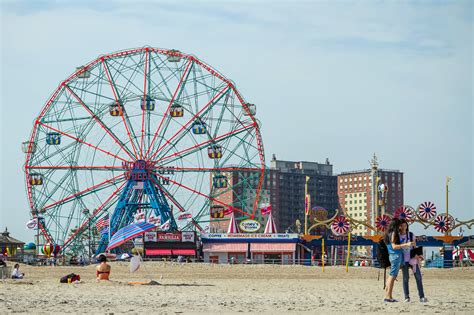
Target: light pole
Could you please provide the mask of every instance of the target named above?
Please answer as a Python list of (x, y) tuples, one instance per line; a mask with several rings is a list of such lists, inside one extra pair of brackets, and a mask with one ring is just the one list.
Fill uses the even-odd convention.
[(83, 212), (84, 215), (88, 217), (88, 261), (90, 265), (91, 259), (91, 238), (90, 217), (90, 213), (89, 209), (84, 209)]

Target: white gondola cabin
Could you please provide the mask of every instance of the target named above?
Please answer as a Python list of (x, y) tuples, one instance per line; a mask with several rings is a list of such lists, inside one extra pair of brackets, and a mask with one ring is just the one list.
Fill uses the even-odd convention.
[(37, 173), (32, 173), (28, 175), (30, 185), (34, 185), (35, 186), (39, 185), (43, 185), (43, 176), (41, 174)]
[(210, 211), (211, 217), (216, 219), (220, 218), (224, 218), (224, 207), (221, 205), (212, 205), (210, 209)]
[(227, 188), (227, 177), (223, 175), (215, 175), (213, 178), (213, 184), (214, 188)]
[[(91, 73), (92, 72), (88, 69), (87, 69), (83, 71), (77, 75), (77, 78), (85, 79), (90, 77)], [(76, 68), (76, 71), (79, 71), (83, 69), (84, 67), (85, 66), (81, 66)]]
[[(246, 104), (247, 108), (250, 113), (250, 115), (254, 116), (256, 113), (256, 106), (255, 104), (247, 103)], [(249, 116), (249, 113), (245, 110), (244, 109), (244, 114), (245, 116)]]
[(193, 123), (192, 128), (193, 135), (194, 134), (199, 135), (207, 133), (206, 132), (206, 127), (205, 123), (199, 120), (197, 120)]
[(169, 112), (170, 116), (173, 117), (183, 117), (184, 113), (184, 110), (182, 106), (177, 104), (174, 104), (170, 107)]
[(49, 145), (59, 145), (61, 142), (61, 134), (56, 132), (50, 132), (52, 133), (47, 133), (46, 138), (46, 143)]
[(123, 115), (124, 107), (118, 103), (114, 103), (114, 104), (109, 105), (109, 111), (110, 115), (115, 117), (117, 116), (121, 116)]
[(35, 153), (36, 151), (36, 144), (35, 142), (25, 141), (26, 142), (22, 142), (22, 149), (23, 153)]
[(214, 159), (218, 159), (222, 157), (222, 147), (218, 145), (210, 145), (212, 146), (208, 147), (208, 154), (209, 158)]
[(180, 54), (181, 54), (179, 50), (170, 50), (167, 58), (168, 62), (171, 62), (176, 63), (181, 61), (181, 59)]
[(141, 102), (141, 109), (143, 110), (150, 111), (154, 111), (155, 107), (155, 100), (150, 97), (147, 96), (145, 101), (145, 99), (142, 99)]
[(162, 177), (164, 178), (160, 178), (160, 181), (162, 185), (170, 185), (170, 179), (166, 177)]

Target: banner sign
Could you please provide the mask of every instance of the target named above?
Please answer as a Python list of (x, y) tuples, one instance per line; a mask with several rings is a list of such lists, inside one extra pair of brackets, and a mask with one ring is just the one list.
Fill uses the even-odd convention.
[(195, 233), (193, 232), (184, 232), (184, 230), (181, 234), (182, 242), (195, 242)]
[(256, 232), (260, 229), (261, 225), (258, 221), (251, 219), (247, 219), (242, 221), (241, 221), (239, 225), (241, 231), (247, 232), (250, 233)]
[(145, 235), (145, 242), (157, 242), (157, 233), (155, 232), (146, 232)]
[(158, 233), (157, 236), (158, 241), (176, 242), (180, 242), (181, 240), (181, 235), (178, 231), (178, 233)]
[(257, 239), (291, 239), (298, 238), (298, 234), (296, 233), (287, 234), (283, 233), (270, 234), (258, 233), (246, 234), (248, 233), (237, 233), (233, 234), (219, 233), (211, 233), (209, 234), (204, 234), (203, 233), (202, 238), (213, 239), (234, 239), (238, 238)]

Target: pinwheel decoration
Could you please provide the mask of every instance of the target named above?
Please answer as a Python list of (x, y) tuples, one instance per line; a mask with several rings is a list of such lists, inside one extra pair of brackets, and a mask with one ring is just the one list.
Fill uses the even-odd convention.
[(403, 219), (410, 223), (412, 223), (415, 217), (415, 212), (413, 208), (411, 206), (403, 205), (404, 206), (400, 206), (396, 211), (394, 215), (395, 218)]
[(349, 231), (350, 225), (346, 217), (341, 215), (339, 216), (337, 216), (333, 221), (331, 225), (331, 229), (335, 234), (340, 235), (346, 234)]
[(425, 220), (429, 220), (433, 219), (436, 215), (436, 207), (433, 202), (427, 201), (422, 203), (421, 203), (418, 208), (418, 214), (421, 218)]
[(383, 214), (385, 215), (383, 215), (376, 217), (375, 222), (376, 226), (379, 231), (385, 231), (388, 227), (391, 221), (391, 220), (390, 216)]

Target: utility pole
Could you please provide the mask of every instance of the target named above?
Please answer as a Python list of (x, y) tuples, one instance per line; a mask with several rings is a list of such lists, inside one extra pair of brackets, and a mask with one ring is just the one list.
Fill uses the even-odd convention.
[(308, 181), (310, 180), (310, 176), (306, 176), (305, 187), (305, 234), (304, 232), (305, 236), (308, 232), (308, 230), (307, 219), (310, 207), (311, 207), (310, 202), (311, 202), (310, 197), (308, 194)]

